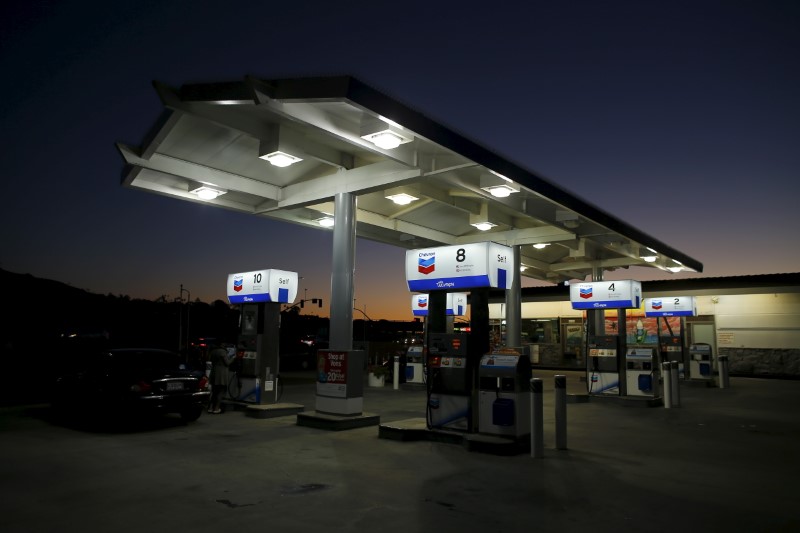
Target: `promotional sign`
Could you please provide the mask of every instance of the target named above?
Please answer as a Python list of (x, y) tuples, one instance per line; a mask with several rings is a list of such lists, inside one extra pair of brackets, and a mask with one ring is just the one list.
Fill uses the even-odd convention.
[(645, 306), (645, 316), (650, 317), (690, 316), (697, 316), (697, 311), (695, 297), (691, 296), (680, 296), (678, 297), (647, 298), (644, 300)]
[(570, 285), (570, 298), (573, 309), (616, 309), (639, 308), (641, 304), (641, 283), (633, 280), (621, 280), (617, 281), (576, 283)]
[(316, 387), (317, 389), (317, 395), (330, 397), (347, 398), (347, 357), (348, 353), (345, 351), (339, 351), (319, 350), (318, 355), (317, 367), (318, 375)]
[(298, 276), (296, 272), (271, 269), (243, 273), (229, 274), (227, 282), (227, 294), (229, 303), (234, 304), (262, 302), (293, 303), (297, 295), (298, 283)]
[(513, 278), (513, 252), (511, 248), (491, 242), (476, 243), (443, 247), (412, 250), (406, 251), (406, 278), (410, 291), (449, 290), (483, 287), (492, 287), (506, 289), (510, 288)]
[(516, 368), (519, 361), (519, 355), (488, 354), (482, 357), (480, 362), (481, 368)]
[[(467, 293), (448, 293), (446, 296), (446, 316), (464, 316), (466, 312), (467, 298)], [(414, 316), (428, 316), (429, 298), (429, 294), (412, 295), (412, 312)]]

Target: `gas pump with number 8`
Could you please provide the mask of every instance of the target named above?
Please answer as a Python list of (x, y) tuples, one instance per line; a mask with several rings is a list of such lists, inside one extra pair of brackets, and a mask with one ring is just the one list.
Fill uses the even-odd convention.
[(473, 376), (467, 358), (467, 336), (458, 334), (430, 334), (428, 341), (427, 384), (428, 397), (427, 410), (427, 425), (429, 429), (449, 429), (461, 431), (470, 431), (472, 424), (472, 410), (471, 401)]

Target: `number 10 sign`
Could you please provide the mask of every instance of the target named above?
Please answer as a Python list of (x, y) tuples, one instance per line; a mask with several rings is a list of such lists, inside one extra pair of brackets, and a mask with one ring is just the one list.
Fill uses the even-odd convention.
[(293, 303), (297, 295), (298, 277), (297, 272), (270, 269), (243, 273), (229, 274), (227, 282), (227, 295), (230, 304), (241, 303), (270, 302)]

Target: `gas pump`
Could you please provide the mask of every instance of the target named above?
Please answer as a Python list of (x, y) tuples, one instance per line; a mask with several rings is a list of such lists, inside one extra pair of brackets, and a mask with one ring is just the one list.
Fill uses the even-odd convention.
[(677, 361), (679, 365), (679, 379), (685, 379), (685, 373), (682, 338), (679, 336), (671, 335), (669, 336), (660, 336), (661, 359), (661, 363), (666, 362)]
[(706, 343), (697, 343), (690, 346), (689, 354), (690, 358), (689, 371), (690, 369), (690, 379), (695, 380), (709, 380), (713, 378), (713, 358), (711, 345)]
[(270, 393), (275, 392), (279, 361), (277, 353), (278, 323), (275, 324), (274, 334), (270, 335), (265, 334), (265, 322), (271, 323), (276, 320), (269, 320), (275, 311), (262, 304), (245, 304), (241, 306), (240, 323), (240, 332), (237, 343), (237, 358), (230, 368), (232, 372), (230, 384), (227, 389), (225, 399), (258, 404), (270, 401)]
[(467, 336), (458, 334), (430, 333), (428, 339), (427, 388), (427, 429), (452, 429), (460, 431), (472, 431), (472, 396), (473, 373), (468, 363), (467, 348)]
[(408, 348), (406, 355), (406, 383), (412, 383), (421, 384), (425, 383), (425, 378), (423, 346), (421, 345), (413, 345)]
[(626, 352), (626, 382), (627, 386), (626, 390), (628, 396), (635, 396), (660, 397), (660, 374), (657, 356), (657, 349), (653, 346), (629, 347)]
[(611, 335), (587, 336), (587, 353), (588, 391), (590, 395), (596, 394), (619, 395), (619, 390), (618, 345), (619, 337)]
[(501, 349), (481, 357), (479, 371), (479, 414), (478, 429), (480, 433), (518, 438), (529, 435), (531, 431), (530, 424), (530, 367), (529, 358), (513, 350)]
[(229, 367), (231, 372), (230, 381), (223, 398), (229, 400), (260, 403), (260, 389), (257, 378), (258, 374), (257, 368), (258, 362), (258, 339), (257, 335), (240, 334), (237, 343), (237, 352), (236, 357)]
[(297, 292), (297, 273), (272, 269), (230, 274), (227, 281), (227, 293), (230, 304), (241, 304), (240, 327), (238, 342), (237, 365), (234, 370), (227, 393), (227, 399), (261, 404), (277, 402), (277, 379), (279, 358), (280, 304), (293, 302)]

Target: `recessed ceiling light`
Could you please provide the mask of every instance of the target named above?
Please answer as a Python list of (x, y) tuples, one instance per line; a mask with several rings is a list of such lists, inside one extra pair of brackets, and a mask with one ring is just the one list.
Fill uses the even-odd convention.
[(520, 187), (508, 178), (493, 171), (489, 171), (492, 173), (481, 176), (480, 181), (480, 187), (495, 197), (501, 198), (505, 198), (511, 195), (511, 194), (520, 192)]
[(378, 147), (387, 150), (397, 148), (399, 145), (413, 141), (413, 136), (395, 124), (390, 125), (385, 121), (374, 120), (362, 125), (361, 138), (374, 144)]
[(330, 227), (334, 226), (335, 222), (334, 218), (329, 216), (328, 216), (317, 219), (316, 220), (316, 221), (320, 226), (325, 227)]
[(536, 249), (543, 249), (551, 244), (549, 243), (537, 243), (532, 246)]
[(284, 152), (279, 151), (276, 151), (259, 157), (266, 160), (275, 166), (280, 167), (286, 167), (297, 162), (302, 161), (302, 159)]
[(395, 203), (399, 205), (407, 205), (414, 201), (418, 200), (420, 198), (404, 193), (397, 193), (399, 194), (394, 194), (386, 196), (386, 198), (391, 200)]
[(486, 231), (497, 225), (495, 224), (487, 221), (485, 222), (472, 223), (471, 225), (481, 231)]
[(380, 148), (385, 149), (393, 149), (399, 146), (403, 140), (401, 136), (389, 131), (382, 132), (378, 132), (364, 138)]
[(519, 189), (513, 187), (509, 185), (495, 185), (497, 186), (484, 187), (484, 191), (485, 190), (494, 196), (500, 198), (504, 198), (510, 196), (510, 194), (519, 192)]
[(190, 191), (192, 193), (197, 195), (200, 199), (207, 200), (212, 200), (225, 193), (226, 191), (214, 188), (206, 185), (202, 185)]

